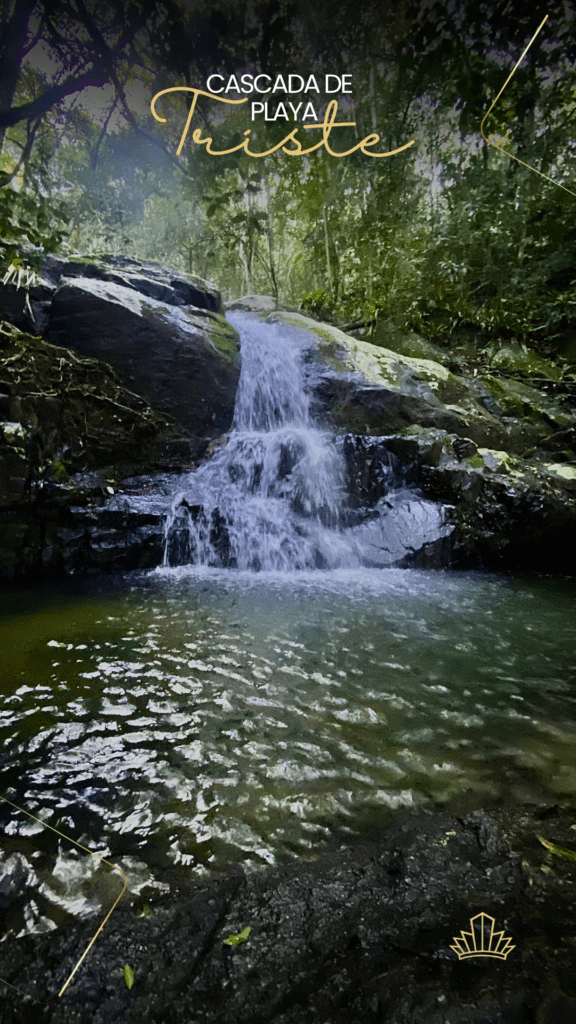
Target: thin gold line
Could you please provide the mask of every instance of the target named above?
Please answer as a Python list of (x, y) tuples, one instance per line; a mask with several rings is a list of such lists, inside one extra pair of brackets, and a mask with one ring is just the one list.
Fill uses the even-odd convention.
[(9, 987), (26, 997), (32, 1000), (39, 1005), (44, 1006), (48, 1006), (53, 1004), (48, 1003), (38, 1000), (34, 997), (20, 989), (6, 980), (7, 979), (0, 978), (0, 981), (7, 985)]
[(495, 918), (491, 917), (490, 916), (491, 924), (491, 928), (488, 948), (492, 950), (492, 944), (494, 933), (495, 923)]
[[(82, 962), (118, 903), (125, 891), (127, 886), (127, 881), (126, 877), (121, 869), (60, 831), (14, 803), (0, 794), (0, 799), (28, 816), (39, 823), (45, 828), (50, 829), (62, 837), (80, 848), (94, 857), (98, 858), (106, 865), (119, 872), (124, 881), (123, 888), (111, 908), (67, 979), (64, 985), (58, 994), (60, 998)], [(22, 991), (5, 981), (6, 984), (20, 992)], [(41, 1002), (32, 996), (28, 996), (36, 1002)], [(27, 995), (27, 993), (21, 993)]]
[(542, 29), (549, 16), (546, 15), (523, 52), (520, 58), (517, 62), (482, 120), (480, 128), (481, 134), (485, 141), (501, 152), (544, 178), (570, 194), (576, 197), (576, 192), (559, 183), (547, 175), (521, 160), (501, 147), (484, 134), (484, 124), (519, 66), (522, 62), (530, 47)]

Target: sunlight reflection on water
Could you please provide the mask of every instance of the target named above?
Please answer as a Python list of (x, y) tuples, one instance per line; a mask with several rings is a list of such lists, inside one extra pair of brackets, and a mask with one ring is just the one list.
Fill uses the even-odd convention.
[[(195, 877), (224, 870), (234, 861), (252, 868), (288, 857), (312, 855), (335, 832), (361, 834), (397, 809), (447, 801), (467, 791), (476, 799), (567, 799), (576, 786), (576, 736), (571, 681), (574, 634), (570, 586), (562, 581), (505, 579), (494, 575), (404, 570), (347, 570), (257, 574), (201, 568), (179, 568), (126, 577), (124, 589), (19, 612), (9, 608), (0, 625), (12, 638), (13, 657), (7, 661), (0, 705), (1, 791), (31, 811), (131, 868), (134, 892), (171, 865), (182, 865)], [(16, 850), (38, 838), (28, 819), (11, 820), (6, 830)], [(85, 881), (61, 897), (72, 900)], [(46, 874), (47, 892), (57, 889)]]

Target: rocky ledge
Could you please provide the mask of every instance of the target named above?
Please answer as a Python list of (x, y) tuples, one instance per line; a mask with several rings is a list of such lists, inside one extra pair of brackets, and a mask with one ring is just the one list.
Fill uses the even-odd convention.
[(510, 343), (496, 346), (489, 361), (459, 359), (413, 334), (405, 334), (388, 324), (373, 343), (283, 307), (273, 310), (264, 297), (250, 296), (228, 305), (291, 328), (304, 357), (307, 390), (312, 398), (318, 419), (349, 440), (344, 443), (349, 485), (361, 505), (371, 504), (389, 472), (390, 458), (395, 456), (403, 484), (419, 490), (421, 499), (446, 508), (446, 523), (455, 526), (451, 544), (440, 546), (441, 558), (428, 565), (484, 565), (493, 568), (574, 572), (576, 547), (576, 417), (575, 376), (568, 366), (564, 375), (555, 364)]
[[(127, 475), (191, 469), (215, 436), (230, 427), (239, 372), (239, 340), (222, 314), (221, 296), (214, 286), (193, 276), (119, 256), (66, 258), (48, 255), (37, 280), (28, 293), (7, 283), (0, 289), (0, 371), (0, 578), (7, 580), (72, 571), (77, 563), (67, 565), (66, 552), (70, 533), (79, 530), (69, 509), (101, 506)], [(149, 565), (148, 534), (139, 530), (140, 549), (128, 566)], [(113, 568), (114, 560), (100, 560), (96, 568)]]
[[(537, 840), (540, 833), (558, 844), (573, 841), (572, 819), (565, 811), (522, 808), (456, 816), (445, 813), (418, 813), (390, 825), (378, 838), (331, 851), (312, 862), (296, 863), (246, 877), (241, 870), (157, 900), (146, 917), (138, 915), (138, 905), (116, 909), (60, 999), (56, 996), (95, 933), (95, 918), (46, 934), (0, 942), (0, 977), (34, 997), (38, 1003), (2, 985), (2, 1024), (130, 1024), (181, 1024), (465, 1024), (556, 1024), (576, 1020), (576, 986), (574, 974), (575, 865), (548, 852)], [(494, 930), (511, 938), (512, 949), (505, 958), (458, 959), (454, 940), (470, 930), (470, 918), (483, 913), (495, 919)], [(5, 874), (0, 893), (0, 907), (10, 904), (10, 878)], [(249, 928), (248, 940), (228, 945), (224, 940)], [(125, 964), (133, 971), (134, 985), (129, 990), (122, 974)]]
[[(239, 370), (238, 335), (223, 317), (220, 296), (213, 286), (185, 274), (118, 256), (94, 258), (47, 257), (40, 281), (30, 290), (29, 303), (9, 284), (0, 289), (0, 312), (13, 320), (0, 331), (0, 579), (155, 567), (164, 557), (164, 524), (171, 504), (160, 473), (190, 471), (220, 443), (231, 426)], [(374, 566), (487, 566), (491, 568), (573, 572), (576, 547), (576, 414), (572, 375), (515, 345), (500, 346), (487, 368), (464, 364), (425, 340), (387, 328), (377, 345), (312, 320), (264, 296), (247, 296), (229, 306), (288, 326), (303, 354), (307, 389), (318, 421), (336, 433), (345, 458), (349, 501), (341, 526), (358, 532)], [(183, 507), (177, 514), (170, 556), (173, 565), (187, 560), (187, 515), (201, 514)], [(226, 524), (219, 520), (209, 525), (218, 535), (221, 564), (227, 565)], [(42, 327), (44, 339), (29, 333)]]

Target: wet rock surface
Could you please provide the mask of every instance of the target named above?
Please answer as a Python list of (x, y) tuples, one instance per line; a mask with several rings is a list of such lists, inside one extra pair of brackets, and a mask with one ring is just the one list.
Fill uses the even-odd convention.
[[(449, 355), (414, 335), (403, 335), (389, 325), (376, 336), (378, 344), (359, 339), (327, 323), (319, 323), (299, 313), (279, 310), (270, 314), (268, 306), (263, 306), (260, 315), (272, 322), (280, 322), (297, 329), (306, 349), (308, 389), (316, 396), (318, 410), (338, 431), (379, 435), (404, 432), (415, 424), (428, 429), (440, 429), (484, 446), (522, 455), (531, 449), (557, 450), (573, 461), (576, 432), (575, 398), (571, 376), (561, 385), (559, 368), (513, 345), (497, 348), (488, 368), (466, 374), (466, 361)], [(385, 347), (387, 340), (395, 349)]]
[(52, 299), (63, 278), (86, 277), (117, 284), (176, 306), (190, 305), (217, 313), (223, 312), (220, 294), (215, 286), (195, 276), (157, 264), (143, 262), (119, 255), (85, 256), (79, 255), (68, 257), (57, 255), (46, 255), (35, 281), (28, 290), (12, 283), (0, 284), (0, 319), (6, 319), (25, 332), (42, 333), (48, 324)]
[(215, 286), (196, 277), (163, 266), (114, 255), (97, 257), (73, 257), (47, 256), (35, 282), (28, 291), (10, 284), (0, 286), (0, 317), (29, 334), (42, 334), (50, 343), (110, 363), (125, 386), (174, 419), (198, 438), (198, 447), (206, 434), (213, 436), (230, 427), (239, 372), (238, 335), (225, 319), (220, 295)]
[(40, 573), (57, 574), (68, 570), (65, 542), (58, 531), (77, 530), (71, 507), (100, 505), (115, 491), (117, 479), (140, 470), (185, 469), (198, 451), (193, 438), (187, 437), (176, 423), (152, 408), (144, 399), (123, 387), (111, 368), (102, 362), (76, 355), (5, 325), (0, 333), (0, 578), (17, 578)]
[(516, 345), (499, 346), (491, 356), (490, 370), (468, 377), (457, 359), (434, 360), (435, 348), (414, 335), (404, 335), (388, 322), (377, 340), (387, 342), (396, 349), (377, 346), (294, 312), (278, 310), (272, 313), (263, 304), (260, 317), (295, 328), (306, 355), (307, 388), (316, 401), (316, 414), (339, 432), (345, 432), (344, 450), (352, 507), (372, 506), (387, 493), (394, 474), (426, 500), (451, 507), (447, 519), (457, 528), (443, 564), (482, 565), (499, 568), (535, 568), (572, 572), (576, 547), (576, 403), (570, 382), (561, 385), (559, 369)]
[(576, 546), (576, 496), (574, 490), (575, 472), (571, 466), (542, 459), (525, 460), (497, 450), (479, 447), (471, 441), (440, 430), (415, 428), (409, 433), (379, 437), (349, 434), (344, 436), (342, 446), (346, 461), (348, 485), (355, 503), (378, 501), (378, 492), (387, 494), (391, 479), (399, 479), (427, 501), (439, 503), (446, 508), (446, 521), (455, 527), (449, 552), (442, 564), (485, 565), (503, 568), (536, 568), (568, 572), (573, 569)]
[(0, 286), (0, 315), (7, 317), (0, 334), (0, 580), (45, 574), (54, 575), (87, 569), (107, 571), (156, 565), (161, 558), (156, 520), (147, 515), (119, 526), (115, 520), (94, 521), (94, 513), (117, 489), (119, 479), (136, 474), (190, 469), (217, 435), (230, 426), (239, 371), (238, 337), (222, 315), (221, 297), (215, 287), (193, 276), (119, 256), (95, 258), (48, 256), (30, 293), (10, 285)]
[(316, 398), (320, 412), (339, 430), (347, 429), (355, 433), (378, 434), (397, 432), (412, 424), (438, 428), (471, 438), (478, 443), (493, 445), (515, 442), (513, 425), (504, 423), (485, 406), (483, 392), (452, 373), (448, 368), (433, 360), (407, 356), (353, 337), (327, 324), (319, 324), (299, 314), (279, 311), (269, 317), (307, 333), (310, 340), (307, 351), (307, 385)]
[[(94, 934), (95, 919), (56, 932), (0, 942), (0, 976), (49, 1006), (41, 1006), (2, 986), (2, 1024), (39, 1020), (52, 1024), (113, 1024), (116, 1020), (221, 1024), (431, 1024), (548, 1024), (575, 1019), (576, 995), (573, 972), (575, 888), (574, 866), (549, 854), (536, 839), (539, 833), (559, 843), (570, 836), (571, 818), (563, 811), (522, 808), (455, 816), (444, 813), (416, 814), (391, 824), (378, 838), (328, 852), (315, 862), (297, 863), (247, 877), (240, 871), (154, 902), (148, 918), (118, 907), (60, 999), (54, 999)], [(488, 958), (459, 960), (452, 946), (475, 914), (488, 913), (515, 946), (506, 960)], [(5, 905), (11, 899), (10, 879), (20, 865), (6, 862), (1, 889)], [(234, 947), (224, 944), (224, 939), (249, 927), (249, 940)], [(134, 970), (134, 987), (129, 991), (121, 975), (125, 963)]]
[(366, 566), (374, 568), (404, 567), (423, 568), (442, 568), (450, 564), (454, 539), (454, 526), (447, 522), (446, 511), (441, 504), (427, 501), (410, 491), (398, 491), (378, 501), (373, 508), (374, 516), (352, 528), (349, 533), (360, 543)]
[[(151, 568), (163, 560), (166, 510), (133, 502), (134, 489), (122, 484), (123, 477), (144, 474), (141, 495), (163, 491), (158, 472), (190, 470), (230, 428), (239, 370), (236, 332), (223, 319), (217, 290), (191, 276), (121, 257), (87, 259), (47, 257), (30, 309), (49, 337), (72, 348), (50, 345), (6, 327), (2, 336), (0, 475), (1, 576), (8, 579), (27, 575)], [(575, 409), (553, 366), (544, 377), (540, 359), (535, 368), (546, 386), (534, 387), (534, 380), (497, 376), (511, 367), (532, 365), (531, 358), (503, 346), (494, 356), (492, 372), (467, 378), (454, 361), (427, 359), (436, 352), (416, 337), (399, 337), (389, 324), (383, 336), (400, 351), (378, 347), (277, 305), (269, 296), (249, 296), (228, 305), (298, 329), (299, 346), (304, 338), (306, 385), (315, 417), (342, 436), (337, 443), (345, 458), (348, 499), (341, 527), (373, 535), (373, 565), (467, 566), (573, 571), (576, 533)], [(231, 565), (225, 519), (208, 524), (221, 564)], [(190, 556), (185, 515), (170, 549), (171, 564), (184, 564)], [(116, 379), (109, 365), (86, 358), (77, 349), (91, 350), (118, 367), (122, 380)], [(420, 540), (399, 543), (406, 525), (420, 523)], [(409, 487), (413, 506), (384, 498)], [(392, 540), (387, 542), (375, 522), (384, 514)], [(106, 504), (117, 491), (126, 492), (122, 508)], [(6, 311), (15, 296), (7, 285), (0, 296)], [(12, 319), (29, 324), (31, 311), (23, 307)]]

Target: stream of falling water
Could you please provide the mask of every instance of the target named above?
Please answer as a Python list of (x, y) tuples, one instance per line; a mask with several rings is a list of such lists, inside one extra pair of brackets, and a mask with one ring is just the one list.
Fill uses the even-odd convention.
[(291, 570), (353, 568), (362, 564), (357, 541), (340, 531), (344, 483), (344, 465), (330, 434), (314, 427), (303, 382), (302, 354), (289, 328), (281, 324), (265, 323), (237, 312), (228, 316), (241, 336), (242, 365), (235, 406), (233, 428), (227, 442), (193, 474), (188, 475), (175, 496), (166, 525), (165, 566), (184, 563), (249, 570)]

